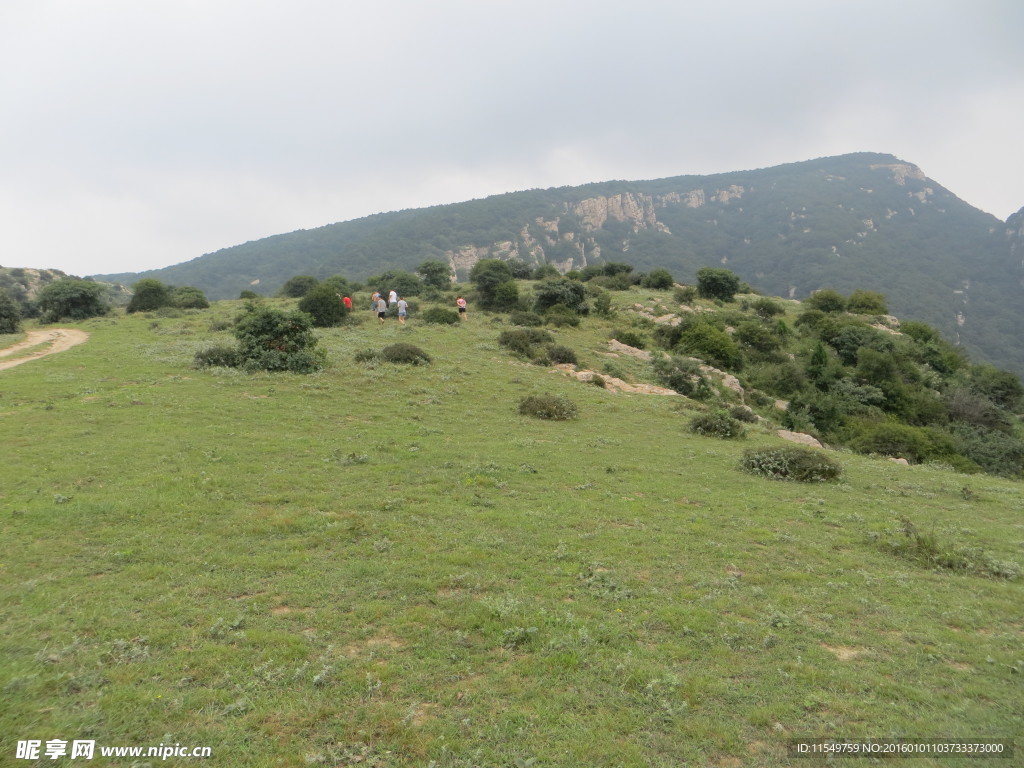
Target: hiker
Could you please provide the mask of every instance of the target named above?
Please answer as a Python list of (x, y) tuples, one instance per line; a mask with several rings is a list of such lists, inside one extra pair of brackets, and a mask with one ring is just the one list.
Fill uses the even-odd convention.
[(347, 295), (342, 298), (342, 301), (347, 310), (351, 311), (353, 306), (352, 299)]
[(400, 324), (405, 324), (408, 307), (407, 301), (403, 298), (398, 300), (398, 317)]
[(459, 296), (456, 301), (457, 306), (460, 320), (466, 320), (466, 313), (467, 303), (465, 299), (461, 296)]
[(371, 298), (371, 311), (377, 311), (378, 307), (378, 302), (381, 298), (381, 295), (379, 291), (375, 291)]
[(378, 293), (377, 308), (377, 312), (380, 324), (384, 325), (388, 307), (384, 299)]
[(389, 294), (388, 303), (389, 307), (393, 305), (398, 302), (398, 296), (396, 290), (391, 290)]

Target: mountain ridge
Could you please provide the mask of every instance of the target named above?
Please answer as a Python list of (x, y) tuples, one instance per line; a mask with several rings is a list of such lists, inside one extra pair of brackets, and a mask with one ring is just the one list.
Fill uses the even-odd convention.
[(704, 175), (682, 175), (642, 181), (605, 181), (573, 186), (512, 192), (469, 201), (385, 213), (251, 241), (160, 270), (95, 276), (102, 280), (127, 282), (150, 276), (169, 283), (195, 285), (214, 298), (230, 298), (247, 289), (271, 295), (295, 273), (324, 278), (337, 273), (359, 281), (389, 269), (411, 270), (427, 259), (446, 260), (461, 280), (480, 258), (520, 259), (530, 264), (552, 263), (563, 272), (606, 261), (630, 261), (639, 269), (668, 268), (678, 280), (691, 281), (697, 269), (710, 265), (728, 267), (764, 293), (799, 298), (826, 286), (845, 292), (860, 288), (885, 292), (896, 313), (929, 323), (982, 358), (1024, 373), (1024, 351), (1015, 329), (1024, 326), (1024, 313), (1017, 308), (1024, 269), (1024, 216), (1015, 213), (1006, 223), (968, 204), (912, 164), (890, 154), (861, 152), (750, 170)]

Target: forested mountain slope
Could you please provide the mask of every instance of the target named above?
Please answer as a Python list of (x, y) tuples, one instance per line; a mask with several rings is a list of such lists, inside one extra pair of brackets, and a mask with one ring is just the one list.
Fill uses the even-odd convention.
[(1021, 291), (1024, 221), (1019, 214), (1004, 223), (961, 200), (914, 166), (887, 154), (859, 153), (762, 169), (703, 176), (681, 176), (649, 181), (612, 181), (572, 187), (511, 193), (462, 203), (383, 214), (277, 236), (227, 248), (172, 267), (138, 274), (108, 275), (102, 279), (131, 282), (145, 275), (173, 284), (198, 286), (212, 298), (236, 297), (245, 288), (272, 295), (293, 274), (311, 274), (321, 279), (337, 273), (358, 281), (389, 269), (411, 270), (427, 259), (446, 260), (463, 279), (477, 259), (493, 257), (554, 264), (563, 271), (601, 262), (626, 260), (644, 270), (664, 266), (680, 281), (691, 282), (699, 267), (724, 265), (767, 294), (801, 298), (824, 286), (847, 292), (859, 288), (884, 292), (894, 313), (933, 324), (945, 335), (999, 366), (1024, 373), (1024, 348), (1018, 336), (1024, 325)]

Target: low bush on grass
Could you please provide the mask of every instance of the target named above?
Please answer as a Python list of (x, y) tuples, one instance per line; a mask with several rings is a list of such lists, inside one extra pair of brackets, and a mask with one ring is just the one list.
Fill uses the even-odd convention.
[(239, 342), (240, 365), (249, 370), (289, 371), (299, 373), (308, 373), (321, 369), (325, 364), (325, 355), (322, 349), (317, 349), (317, 340), (312, 330), (312, 318), (307, 314), (299, 311), (287, 312), (269, 307), (250, 305), (235, 325), (233, 332)]
[(414, 345), (406, 343), (397, 343), (388, 346), (382, 349), (379, 354), (379, 358), (385, 362), (397, 364), (420, 365), (426, 365), (431, 363), (432, 359), (425, 351)]
[(1020, 566), (1015, 563), (997, 561), (988, 552), (976, 547), (964, 547), (942, 541), (932, 532), (922, 532), (907, 516), (902, 516), (897, 538), (880, 541), (883, 550), (909, 561), (929, 568), (969, 573), (1012, 580), (1020, 576)]
[(228, 345), (217, 345), (197, 351), (194, 357), (194, 367), (198, 368), (221, 367), (238, 367), (241, 363), (241, 358), (238, 348)]
[(533, 395), (522, 398), (518, 407), (519, 414), (550, 420), (568, 420), (577, 418), (578, 414), (577, 406), (572, 401), (565, 397), (548, 394)]
[(431, 307), (423, 312), (421, 318), (426, 323), (440, 325), (457, 325), (459, 322), (459, 314), (455, 311), (439, 307)]
[(755, 424), (758, 422), (758, 417), (756, 413), (747, 406), (741, 405), (736, 405), (729, 409), (729, 415), (733, 418), (741, 422)]
[(826, 482), (838, 479), (842, 473), (841, 465), (830, 457), (820, 451), (794, 445), (775, 448), (759, 448), (746, 450), (741, 461), (741, 468), (748, 473), (774, 479), (807, 482)]
[(543, 317), (536, 313), (527, 311), (516, 310), (510, 313), (509, 320), (513, 325), (528, 327), (538, 327), (543, 325), (544, 321)]
[(725, 439), (737, 439), (744, 436), (745, 431), (741, 423), (726, 412), (717, 411), (709, 413), (698, 414), (690, 420), (688, 427), (691, 432), (699, 435), (717, 437)]
[(574, 350), (568, 347), (560, 345), (554, 345), (547, 351), (547, 356), (551, 363), (556, 365), (561, 364), (567, 364), (576, 365), (578, 362), (577, 356)]
[(512, 329), (504, 331), (499, 335), (498, 344), (514, 353), (531, 359), (547, 353), (547, 348), (555, 344), (555, 337), (547, 331), (535, 328), (525, 328), (523, 329)]
[(544, 314), (544, 318), (546, 323), (558, 328), (565, 327), (577, 327), (580, 323), (580, 317), (577, 312), (564, 305), (557, 304), (547, 309)]

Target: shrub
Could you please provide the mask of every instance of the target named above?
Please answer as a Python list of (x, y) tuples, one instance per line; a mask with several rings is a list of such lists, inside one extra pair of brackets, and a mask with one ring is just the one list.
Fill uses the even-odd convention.
[(340, 325), (350, 312), (333, 286), (328, 283), (320, 283), (312, 288), (303, 296), (298, 305), (299, 310), (310, 315), (315, 327), (332, 327)]
[(577, 327), (580, 323), (580, 318), (578, 314), (571, 309), (561, 304), (557, 304), (547, 309), (544, 316), (546, 323), (558, 327)]
[(285, 282), (280, 291), (281, 296), (292, 298), (299, 298), (304, 297), (307, 293), (320, 283), (316, 277), (309, 275), (297, 275), (290, 278)]
[(850, 296), (847, 303), (847, 310), (853, 313), (881, 315), (887, 314), (888, 310), (885, 296), (881, 293), (858, 289), (853, 292)]
[(734, 296), (740, 286), (740, 278), (734, 273), (727, 269), (704, 267), (697, 271), (697, 292), (701, 298), (718, 299), (725, 302), (733, 301)]
[(556, 305), (563, 305), (573, 312), (586, 314), (589, 309), (585, 301), (586, 293), (586, 288), (581, 282), (565, 278), (543, 280), (535, 289), (535, 311), (542, 313)]
[(762, 297), (754, 301), (750, 306), (756, 314), (766, 320), (785, 314), (785, 308), (777, 302), (770, 299)]
[(240, 292), (239, 299), (248, 300), (254, 299), (258, 299), (259, 295), (253, 291), (248, 289)]
[(544, 320), (540, 315), (533, 312), (517, 310), (510, 313), (509, 319), (512, 324), (520, 326), (531, 327), (538, 327), (544, 324)]
[(903, 457), (914, 463), (952, 453), (952, 443), (950, 439), (939, 439), (939, 433), (924, 428), (905, 425), (900, 423), (886, 422), (865, 425), (858, 434), (849, 441), (850, 448), (860, 453), (868, 454), (872, 453), (890, 457)]
[(495, 289), (493, 297), (486, 305), (486, 308), (496, 311), (510, 311), (518, 309), (520, 305), (520, 298), (517, 284), (512, 280), (499, 284)]
[(548, 358), (552, 364), (567, 364), (576, 365), (578, 361), (575, 351), (568, 347), (560, 345), (554, 345), (547, 352)]
[(431, 307), (424, 311), (421, 316), (422, 321), (429, 324), (446, 325), (459, 325), (459, 314), (455, 311), (440, 307)]
[(733, 418), (727, 413), (720, 411), (698, 414), (690, 420), (688, 427), (690, 431), (696, 434), (727, 439), (734, 439), (742, 437), (745, 431), (740, 422)]
[(658, 268), (653, 270), (642, 278), (641, 283), (642, 287), (657, 290), (662, 290), (671, 288), (674, 284), (674, 280), (670, 272), (666, 269), (662, 268)]
[(238, 340), (241, 363), (246, 368), (273, 371), (289, 371), (299, 373), (310, 373), (323, 367), (325, 361), (323, 351), (316, 349), (317, 340), (312, 331), (312, 318), (307, 314), (299, 311), (287, 312), (269, 307), (249, 306), (232, 331)]
[(21, 311), (18, 305), (8, 294), (5, 290), (0, 289), (0, 334), (11, 334), (16, 333), (20, 330), (21, 316)]
[(736, 344), (726, 332), (706, 322), (696, 321), (683, 329), (677, 346), (680, 351), (702, 358), (716, 367), (726, 370), (739, 370), (742, 365), (742, 357)]
[(943, 542), (932, 532), (925, 533), (919, 530), (909, 518), (902, 516), (900, 530), (902, 537), (881, 541), (882, 549), (909, 561), (929, 568), (971, 573), (978, 575), (1015, 580), (1020, 574), (1020, 567), (1016, 563), (996, 561), (988, 552), (976, 547), (964, 547)]
[(578, 412), (577, 406), (570, 400), (564, 397), (549, 394), (528, 396), (521, 399), (518, 408), (519, 414), (550, 420), (567, 420), (577, 418)]
[(198, 288), (190, 286), (178, 286), (170, 289), (169, 297), (168, 301), (171, 306), (181, 309), (206, 309), (210, 307), (210, 304), (204, 293)]
[(741, 468), (748, 473), (774, 479), (807, 482), (825, 482), (837, 479), (842, 475), (841, 466), (834, 460), (820, 451), (796, 445), (773, 448), (758, 448), (746, 450), (741, 461)]
[(380, 359), (386, 362), (397, 364), (422, 365), (426, 365), (431, 362), (431, 358), (425, 351), (411, 344), (405, 343), (397, 343), (388, 346), (382, 349), (379, 354)]
[(379, 352), (372, 349), (363, 349), (357, 351), (354, 356), (355, 363), (369, 363), (378, 361), (380, 358)]
[(681, 394), (696, 399), (703, 399), (711, 395), (712, 391), (700, 369), (699, 363), (682, 357), (674, 356), (669, 358), (659, 357), (655, 358), (652, 363), (655, 375), (661, 383)]
[(504, 331), (499, 335), (498, 343), (514, 353), (528, 358), (532, 358), (545, 351), (545, 348), (555, 344), (555, 339), (548, 331), (532, 328), (512, 329)]
[(220, 367), (238, 367), (242, 361), (238, 348), (230, 345), (217, 345), (200, 350), (195, 353), (193, 366), (197, 368)]
[(647, 337), (637, 332), (628, 330), (613, 331), (612, 338), (628, 346), (638, 349), (646, 349), (647, 343)]
[(845, 298), (835, 290), (826, 288), (816, 291), (807, 298), (804, 302), (805, 306), (827, 313), (843, 312), (847, 306), (847, 302)]
[(157, 279), (149, 278), (143, 278), (132, 285), (133, 295), (126, 308), (126, 313), (133, 313), (141, 311), (152, 311), (170, 304), (170, 291), (169, 287)]
[(685, 286), (677, 289), (673, 293), (673, 297), (676, 302), (680, 304), (687, 305), (692, 304), (697, 297), (697, 291), (695, 287), (691, 286)]
[(729, 415), (733, 418), (741, 422), (756, 424), (758, 421), (758, 417), (756, 413), (747, 406), (737, 405), (729, 409)]
[(101, 284), (94, 281), (75, 278), (63, 278), (46, 285), (41, 291), (37, 300), (43, 322), (56, 322), (65, 318), (76, 321), (104, 315), (110, 310), (105, 298), (105, 289)]

